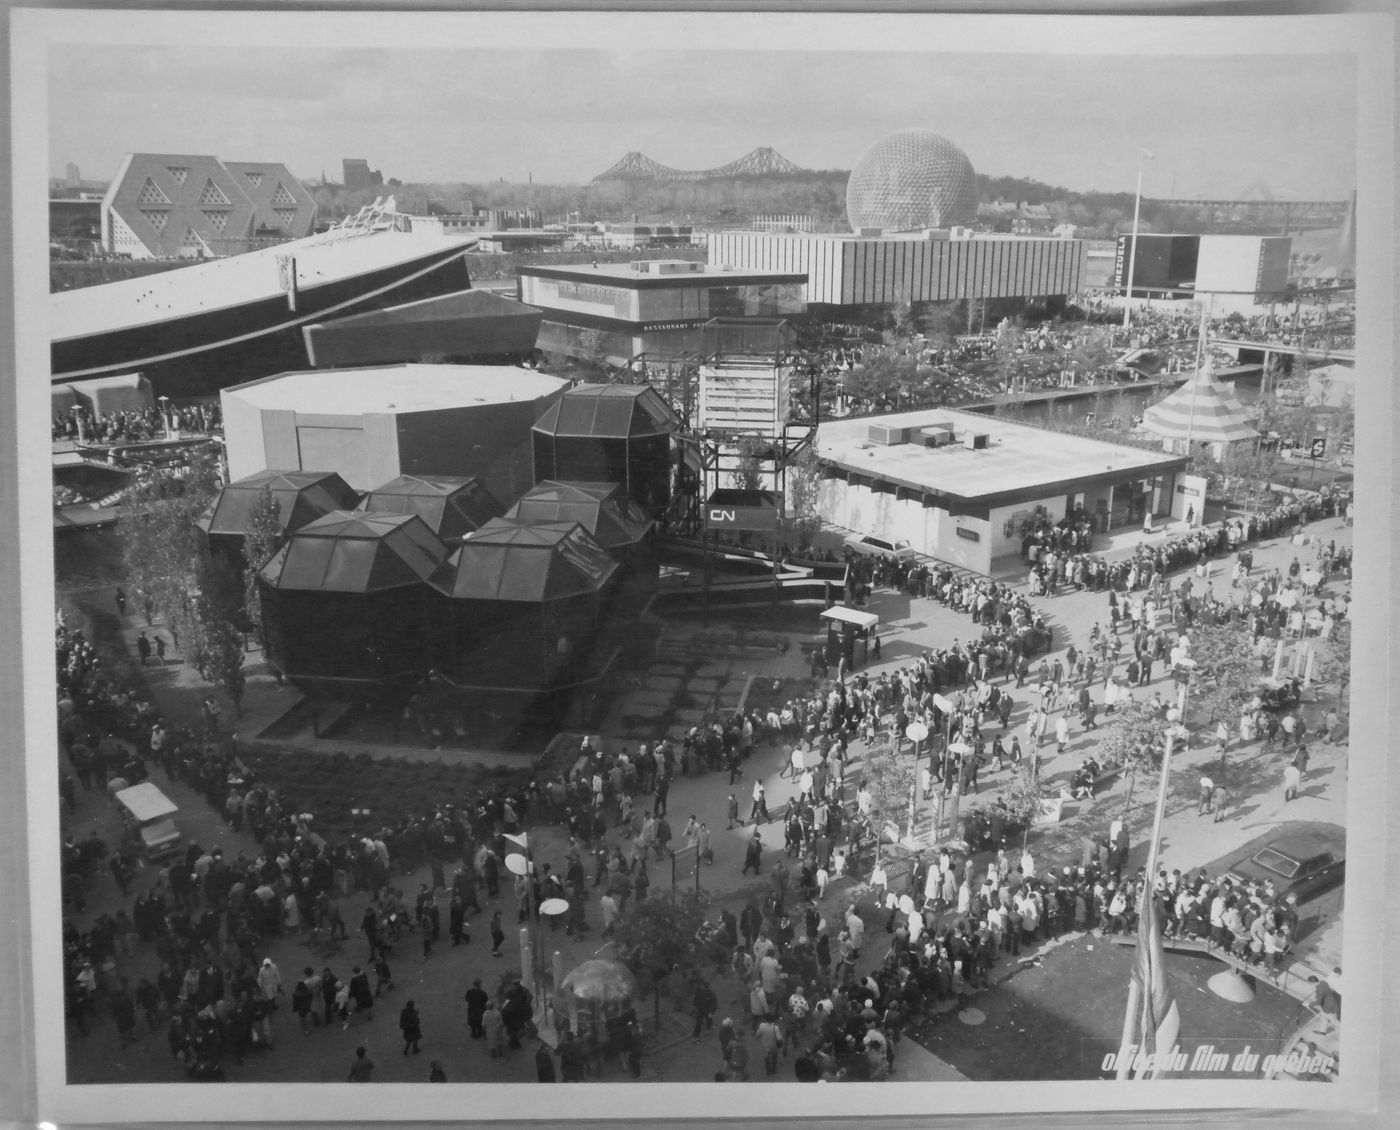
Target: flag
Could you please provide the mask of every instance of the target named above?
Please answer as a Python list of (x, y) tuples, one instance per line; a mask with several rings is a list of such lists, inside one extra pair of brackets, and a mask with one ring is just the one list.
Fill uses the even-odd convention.
[[(1140, 1010), (1138, 1029), (1143, 1056), (1159, 1053), (1163, 1056), (1170, 1055), (1179, 1033), (1179, 1013), (1177, 1004), (1166, 982), (1162, 937), (1154, 893), (1150, 887), (1144, 890), (1135, 966), (1132, 976), (1139, 992)], [(1160, 1078), (1165, 1072), (1159, 1068), (1139, 1074), (1141, 1078)]]

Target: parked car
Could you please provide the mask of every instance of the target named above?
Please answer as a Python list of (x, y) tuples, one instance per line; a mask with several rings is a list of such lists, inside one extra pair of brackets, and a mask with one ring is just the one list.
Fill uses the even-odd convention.
[(858, 555), (876, 557), (900, 561), (911, 560), (917, 556), (916, 552), (907, 541), (898, 541), (871, 535), (854, 534), (845, 538), (843, 544), (845, 548)]
[(1233, 879), (1247, 882), (1271, 880), (1279, 898), (1291, 893), (1302, 903), (1343, 882), (1345, 865), (1345, 831), (1334, 825), (1298, 822), (1283, 825), (1246, 845), (1239, 856), (1224, 871)]

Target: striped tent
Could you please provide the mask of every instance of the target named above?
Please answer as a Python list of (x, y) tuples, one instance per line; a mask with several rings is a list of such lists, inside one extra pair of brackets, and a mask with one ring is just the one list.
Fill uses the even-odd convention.
[(1212, 367), (1207, 362), (1193, 378), (1164, 400), (1143, 412), (1142, 430), (1161, 437), (1170, 445), (1175, 441), (1217, 445), (1256, 440), (1260, 433), (1248, 423), (1246, 411), (1235, 394), (1215, 381)]

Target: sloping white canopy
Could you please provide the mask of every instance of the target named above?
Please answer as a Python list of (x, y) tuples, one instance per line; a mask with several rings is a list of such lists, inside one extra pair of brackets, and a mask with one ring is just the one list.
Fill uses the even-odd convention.
[(1212, 368), (1208, 363), (1200, 369), (1192, 379), (1160, 403), (1149, 408), (1143, 414), (1142, 429), (1165, 439), (1189, 440), (1194, 443), (1222, 443), (1258, 438), (1259, 432), (1249, 424), (1245, 410), (1235, 394), (1215, 381)]
[(844, 606), (838, 605), (822, 612), (819, 617), (824, 620), (848, 623), (863, 629), (870, 629), (879, 624), (879, 616), (873, 613), (861, 611)]

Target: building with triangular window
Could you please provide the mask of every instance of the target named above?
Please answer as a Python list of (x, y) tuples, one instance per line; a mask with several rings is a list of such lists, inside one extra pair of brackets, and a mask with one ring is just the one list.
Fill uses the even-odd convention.
[(138, 258), (204, 258), (243, 253), (268, 240), (305, 237), (313, 231), (317, 207), (309, 193), (283, 164), (238, 162), (224, 163), (209, 155), (127, 154), (103, 198), (101, 214), (103, 248), (108, 252)]

